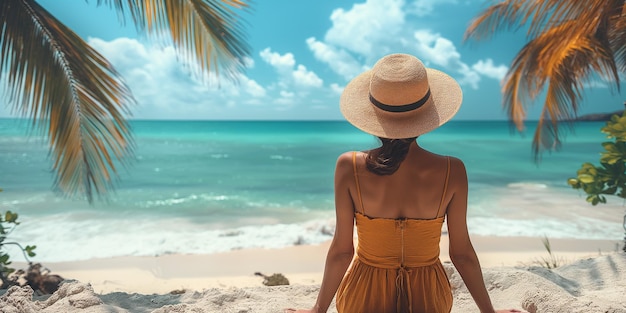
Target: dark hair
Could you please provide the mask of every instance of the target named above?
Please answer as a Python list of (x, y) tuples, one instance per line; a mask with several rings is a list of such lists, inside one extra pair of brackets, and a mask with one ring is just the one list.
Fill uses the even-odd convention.
[(406, 157), (411, 143), (415, 141), (417, 137), (401, 139), (391, 139), (378, 137), (382, 145), (378, 148), (368, 151), (366, 158), (366, 166), (369, 171), (379, 175), (391, 175), (397, 170)]

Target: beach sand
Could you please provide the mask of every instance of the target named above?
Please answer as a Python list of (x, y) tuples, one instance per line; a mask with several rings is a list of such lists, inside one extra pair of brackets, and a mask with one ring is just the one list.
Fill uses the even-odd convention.
[[(209, 255), (166, 255), (150, 257), (122, 257), (71, 262), (43, 263), (52, 272), (69, 280), (53, 296), (33, 298), (31, 289), (14, 287), (0, 297), (0, 312), (280, 312), (286, 307), (308, 308), (314, 303), (321, 281), (326, 253), (329, 243), (318, 245), (307, 245), (278, 249), (249, 249)], [(495, 306), (499, 308), (518, 308), (533, 312), (626, 312), (626, 255), (620, 251), (623, 243), (619, 241), (595, 240), (550, 239), (550, 244), (554, 255), (561, 266), (553, 271), (540, 266), (538, 262), (549, 257), (540, 238), (472, 236), (473, 242), (483, 268), (485, 282)], [(447, 237), (443, 235), (441, 243), (441, 259), (448, 273), (454, 293), (454, 312), (479, 312), (460, 278), (449, 261)], [(290, 280), (290, 286), (267, 287), (262, 284), (263, 278), (254, 275), (255, 271), (267, 274), (282, 273)], [(14, 268), (24, 268), (25, 264), (14, 263)], [(336, 312), (333, 304), (328, 312)]]

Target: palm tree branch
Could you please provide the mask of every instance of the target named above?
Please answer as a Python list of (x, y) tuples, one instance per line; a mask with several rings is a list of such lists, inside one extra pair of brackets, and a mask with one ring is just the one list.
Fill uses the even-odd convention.
[[(611, 0), (605, 2), (604, 10), (600, 11), (598, 18), (599, 22), (594, 34), (594, 37), (603, 48), (599, 51), (602, 59), (611, 60), (610, 62), (605, 62), (611, 66), (599, 72), (605, 80), (615, 82), (609, 86), (614, 87), (619, 93), (620, 87), (620, 72), (626, 72), (626, 62), (619, 58), (619, 54), (624, 52), (624, 46), (617, 46), (614, 41), (625, 40), (624, 38), (616, 38), (614, 34), (621, 27), (622, 32), (626, 31), (626, 1), (622, 0)], [(611, 76), (603, 75), (604, 72), (610, 72)], [(622, 34), (625, 38), (626, 34)]]
[(525, 115), (519, 112), (525, 112), (525, 107), (543, 91), (546, 83), (548, 84), (545, 103), (535, 135), (533, 143), (533, 151), (538, 152), (544, 149), (553, 149), (559, 146), (559, 129), (557, 123), (561, 121), (570, 121), (576, 116), (585, 81), (594, 73), (613, 80), (618, 80), (617, 68), (614, 62), (610, 44), (591, 35), (582, 33), (569, 40), (558, 40), (563, 37), (562, 32), (569, 32), (575, 22), (571, 21), (550, 29), (525, 45), (515, 59), (507, 75), (503, 86), (504, 104), (512, 121), (521, 129)]
[[(503, 81), (502, 91), (503, 97), (503, 105), (510, 119), (519, 131), (523, 131), (524, 127), (523, 121), (525, 120), (527, 115), (526, 110), (526, 103), (532, 101), (527, 92), (527, 89), (522, 88), (523, 80), (522, 80), (524, 71), (520, 69), (516, 70), (521, 66), (517, 65), (518, 66), (511, 67), (508, 72)], [(520, 60), (521, 56), (517, 56), (516, 61)]]
[[(593, 32), (598, 26), (598, 21), (596, 17), (602, 15), (608, 5), (603, 1), (573, 0), (564, 1), (558, 0), (537, 0), (533, 1), (521, 0), (507, 0), (492, 5), (479, 14), (469, 25), (464, 35), (464, 40), (472, 39), (477, 40), (488, 39), (499, 30), (517, 30), (528, 22), (527, 37), (531, 40), (542, 34), (546, 30), (570, 21), (584, 21), (584, 23), (579, 23), (575, 29), (584, 29), (588, 32)], [(623, 4), (623, 0), (605, 0), (615, 3)]]
[(616, 62), (618, 66), (618, 71), (622, 73), (626, 73), (626, 18), (616, 19), (618, 21), (614, 21), (615, 25), (609, 33), (609, 40), (611, 44), (615, 57)]
[(607, 19), (606, 33), (614, 55), (619, 72), (626, 73), (626, 2), (622, 1), (616, 1), (619, 2), (612, 7), (609, 15)]
[(523, 12), (522, 7), (523, 3), (515, 0), (507, 0), (491, 5), (472, 20), (464, 35), (464, 40), (472, 39), (477, 40), (488, 39), (500, 29), (509, 30), (517, 30), (520, 19)]
[[(129, 113), (128, 106), (134, 102), (129, 90), (109, 63), (78, 36), (52, 16), (34, 1), (30, 0), (3, 1), (0, 8), (4, 24), (1, 42), (0, 72), (6, 73), (8, 95), (15, 108), (23, 115), (30, 116), (35, 124), (48, 136), (53, 162), (53, 168), (56, 173), (55, 186), (68, 196), (83, 194), (92, 202), (94, 193), (101, 195), (112, 187), (112, 179), (117, 172), (116, 160), (123, 162), (132, 154), (133, 145), (129, 127), (123, 116)], [(47, 121), (48, 128), (43, 127)]]
[(248, 6), (247, 1), (230, 0), (125, 0), (98, 0), (114, 6), (122, 16), (128, 10), (139, 32), (161, 39), (166, 34), (172, 41), (186, 64), (194, 64), (198, 66), (196, 74), (203, 75), (212, 72), (216, 73), (224, 72), (226, 77), (234, 80), (239, 72), (245, 67), (245, 59), (249, 54), (250, 49), (245, 40), (245, 35), (242, 20), (238, 13)]
[(503, 104), (511, 120), (521, 132), (524, 128), (523, 122), (526, 117), (526, 108), (544, 91), (546, 96), (533, 141), (533, 150), (535, 157), (539, 157), (539, 152), (545, 149), (557, 149), (560, 145), (559, 121), (570, 121), (576, 116), (584, 85), (595, 74), (603, 78), (619, 91), (620, 85), (620, 74), (626, 72), (626, 2), (622, 0), (591, 1), (585, 0), (505, 0), (492, 5), (479, 14), (466, 30), (464, 40), (489, 38), (499, 30), (517, 30), (527, 23), (527, 37), (529, 41), (516, 56), (503, 81)]
[[(527, 35), (529, 39), (533, 39), (547, 27), (553, 24), (558, 24), (557, 20), (561, 20), (562, 11), (563, 5), (562, 1), (546, 0), (526, 1), (528, 0), (504, 0), (490, 6), (478, 15), (469, 25), (464, 35), (464, 40), (473, 39), (475, 40), (488, 39), (499, 30), (511, 30), (516, 31), (528, 22)], [(580, 1), (582, 0), (572, 0), (572, 2)]]

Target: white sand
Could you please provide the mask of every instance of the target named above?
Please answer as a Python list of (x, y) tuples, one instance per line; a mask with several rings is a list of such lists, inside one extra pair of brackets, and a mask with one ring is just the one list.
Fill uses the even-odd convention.
[[(0, 297), (0, 312), (265, 312), (279, 312), (288, 307), (308, 308), (314, 303), (320, 283), (327, 244), (318, 246), (302, 246), (277, 250), (245, 250), (215, 255), (203, 256), (170, 255), (158, 257), (130, 257), (87, 261), (44, 264), (56, 274), (79, 280), (66, 283), (51, 297), (33, 297), (30, 288), (12, 288)], [(539, 238), (507, 238), (479, 237), (473, 239), (484, 269), (485, 283), (497, 308), (518, 308), (533, 312), (626, 312), (626, 254), (613, 251), (617, 242), (569, 240), (551, 240), (555, 254), (570, 263), (551, 270), (532, 265), (534, 261), (547, 256)], [(454, 312), (477, 312), (475, 305), (458, 274), (446, 260), (446, 242), (442, 240), (442, 258), (447, 269), (454, 292)], [(291, 286), (266, 287), (261, 285), (262, 278), (252, 275), (256, 270), (268, 274), (281, 271), (290, 279)], [(169, 290), (183, 290), (183, 294), (170, 294)], [(329, 312), (335, 312), (334, 303)]]

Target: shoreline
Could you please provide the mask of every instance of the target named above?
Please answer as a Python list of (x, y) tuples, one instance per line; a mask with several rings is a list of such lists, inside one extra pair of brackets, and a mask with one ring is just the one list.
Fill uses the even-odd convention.
[[(283, 312), (285, 308), (308, 308), (314, 304), (320, 288), (325, 258), (329, 242), (318, 245), (305, 245), (279, 249), (248, 249), (210, 255), (190, 255), (176, 254), (140, 257), (122, 257), (69, 262), (41, 263), (46, 267), (67, 279), (52, 296), (34, 296), (32, 289), (15, 287), (0, 291), (0, 307), (9, 312), (55, 312), (128, 313), (221, 312), (254, 313), (272, 313)], [(483, 269), (483, 280), (496, 309), (516, 308), (529, 312), (626, 313), (626, 300), (623, 293), (626, 288), (626, 253), (613, 251), (620, 241), (601, 240), (550, 239), (553, 253), (564, 262), (555, 269), (548, 269), (533, 262), (548, 255), (540, 238), (522, 237), (489, 237), (473, 236), (473, 242)], [(443, 235), (441, 260), (448, 276), (454, 299), (451, 313), (478, 312), (477, 308), (459, 274), (447, 260), (447, 237)], [(256, 270), (265, 274), (282, 273), (290, 280), (290, 285), (269, 287), (262, 284), (263, 278), (253, 275)], [(334, 299), (330, 305), (328, 313), (337, 313)]]
[[(181, 290), (200, 291), (209, 288), (236, 288), (262, 286), (263, 277), (253, 275), (256, 271), (268, 275), (280, 272), (289, 279), (291, 285), (317, 285), (321, 284), (326, 254), (331, 241), (316, 245), (303, 245), (277, 249), (244, 249), (221, 253), (196, 255), (188, 254), (169, 254), (157, 256), (129, 256), (62, 262), (44, 262), (34, 260), (34, 263), (40, 263), (54, 274), (59, 275), (66, 279), (89, 283), (97, 294), (117, 292), (152, 294), (163, 294)], [(542, 242), (542, 238), (532, 237), (509, 237), (475, 236), (471, 237), (482, 268), (540, 266), (537, 262), (550, 257)], [(609, 254), (622, 249), (623, 241), (613, 240), (549, 239), (553, 254), (560, 264), (567, 264), (579, 259)], [(450, 261), (448, 254), (448, 238), (443, 234), (440, 245), (440, 260), (445, 263)], [(24, 262), (14, 262), (13, 267), (17, 269), (28, 267)]]

